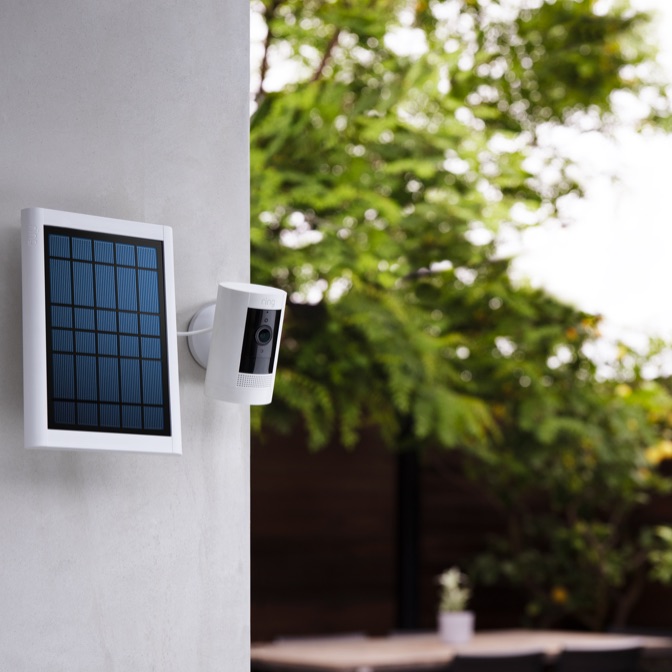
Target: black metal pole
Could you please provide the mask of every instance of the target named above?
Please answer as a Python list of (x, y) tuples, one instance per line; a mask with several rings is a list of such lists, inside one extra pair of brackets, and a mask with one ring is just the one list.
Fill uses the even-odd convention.
[(400, 451), (397, 461), (397, 629), (402, 630), (412, 630), (419, 628), (419, 544), (420, 502), (420, 471), (417, 451), (410, 449)]

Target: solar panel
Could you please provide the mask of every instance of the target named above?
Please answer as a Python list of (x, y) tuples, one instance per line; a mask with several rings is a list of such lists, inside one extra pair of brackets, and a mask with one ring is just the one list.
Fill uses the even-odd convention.
[[(172, 282), (172, 237), (167, 227), (36, 209), (24, 211), (24, 323), (27, 357), (24, 362), (28, 373), (25, 410), (37, 430), (26, 425), (28, 447), (51, 447), (180, 452), (174, 297)], [(42, 305), (35, 307), (36, 284), (41, 285)], [(42, 396), (46, 397), (46, 413), (40, 412)], [(42, 308), (42, 318), (34, 316)]]
[(170, 410), (168, 402), (165, 314), (162, 242), (111, 235), (77, 232), (57, 227), (45, 226), (46, 304), (47, 344), (48, 427), (54, 428), (91, 431), (170, 434)]

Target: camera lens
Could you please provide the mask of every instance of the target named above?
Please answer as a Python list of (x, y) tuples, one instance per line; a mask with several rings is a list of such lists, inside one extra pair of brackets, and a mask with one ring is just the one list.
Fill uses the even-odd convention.
[(260, 326), (257, 330), (255, 334), (255, 339), (258, 344), (263, 346), (268, 344), (272, 338), (272, 329), (268, 326)]

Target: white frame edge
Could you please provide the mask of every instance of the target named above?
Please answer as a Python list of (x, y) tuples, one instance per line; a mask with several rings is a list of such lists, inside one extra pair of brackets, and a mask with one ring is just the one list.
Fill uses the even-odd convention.
[[(154, 453), (182, 455), (174, 268), (172, 228), (166, 226), (37, 208), (21, 210), (22, 245), (23, 359), (24, 383), (24, 446), (29, 449), (85, 450)], [(163, 241), (166, 333), (170, 399), (171, 436), (162, 436), (120, 433), (56, 430), (48, 428), (45, 270), (44, 225)]]

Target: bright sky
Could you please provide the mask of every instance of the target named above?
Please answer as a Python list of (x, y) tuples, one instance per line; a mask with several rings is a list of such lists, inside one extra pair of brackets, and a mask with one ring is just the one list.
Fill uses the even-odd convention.
[[(608, 324), (627, 340), (643, 332), (658, 335), (672, 342), (672, 136), (657, 135), (645, 137), (623, 132), (613, 146), (584, 135), (573, 151), (593, 175), (586, 199), (573, 211), (576, 223), (569, 227), (549, 229), (542, 227), (527, 231), (521, 242), (521, 253), (515, 264), (515, 271), (558, 296), (584, 309), (604, 315)], [(660, 60), (672, 79), (672, 2), (668, 0), (636, 0), (632, 4), (641, 9), (655, 9), (657, 13), (655, 26), (662, 49)], [(615, 172), (620, 176), (619, 183), (614, 183), (606, 176)]]

